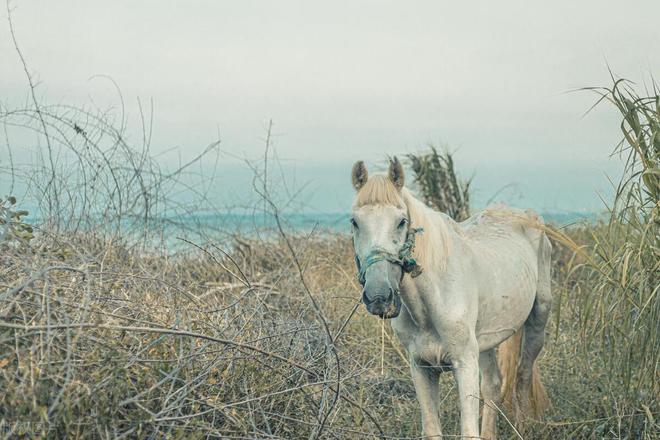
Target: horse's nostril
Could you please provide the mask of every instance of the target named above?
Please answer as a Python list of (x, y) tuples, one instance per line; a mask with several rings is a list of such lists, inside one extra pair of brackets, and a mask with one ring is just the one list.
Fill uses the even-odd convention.
[(363, 293), (363, 301), (365, 305), (376, 305), (385, 304), (391, 302), (393, 297), (392, 292), (390, 292), (389, 297), (386, 298), (384, 295), (374, 296), (373, 298), (369, 298), (369, 296), (365, 293)]
[(363, 290), (362, 294), (362, 298), (363, 302), (365, 305), (369, 305), (373, 303), (375, 301), (379, 299), (378, 297), (373, 298), (375, 299), (370, 299), (366, 292), (366, 290)]

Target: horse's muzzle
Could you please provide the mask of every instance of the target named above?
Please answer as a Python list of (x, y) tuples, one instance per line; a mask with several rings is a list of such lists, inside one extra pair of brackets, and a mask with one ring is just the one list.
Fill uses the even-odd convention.
[(401, 307), (401, 300), (397, 292), (389, 286), (387, 294), (380, 292), (374, 294), (368, 293), (366, 287), (363, 291), (362, 299), (368, 312), (374, 315), (376, 315), (384, 319), (389, 319), (397, 317), (399, 315)]

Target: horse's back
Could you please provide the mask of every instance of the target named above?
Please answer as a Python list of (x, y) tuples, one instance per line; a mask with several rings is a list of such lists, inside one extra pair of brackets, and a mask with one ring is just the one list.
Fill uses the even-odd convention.
[(476, 246), (482, 245), (484, 251), (494, 246), (503, 250), (507, 249), (507, 245), (502, 243), (510, 240), (517, 241), (522, 239), (529, 244), (537, 256), (546, 241), (544, 232), (545, 224), (543, 218), (537, 213), (529, 208), (525, 210), (507, 207), (499, 204), (488, 207), (462, 222), (457, 224), (465, 238)]

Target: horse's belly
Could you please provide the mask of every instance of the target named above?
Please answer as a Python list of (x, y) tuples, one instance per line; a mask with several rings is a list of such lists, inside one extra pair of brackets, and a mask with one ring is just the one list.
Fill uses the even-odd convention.
[(497, 345), (506, 339), (522, 326), (529, 315), (533, 306), (536, 293), (538, 274), (536, 260), (533, 255), (513, 256), (497, 265), (490, 266), (492, 269), (480, 287), (479, 302), (479, 310), (476, 331), (477, 340), (481, 351), (487, 350)]
[[(533, 305), (535, 294), (530, 294), (526, 295), (515, 295), (516, 301), (507, 301), (507, 295), (502, 295), (499, 302), (489, 307), (488, 302), (480, 305), (485, 312), (479, 314), (481, 319), (477, 322), (476, 335), (480, 351), (485, 351), (498, 345), (518, 330), (524, 323), (531, 311)], [(508, 307), (501, 306), (508, 303)]]

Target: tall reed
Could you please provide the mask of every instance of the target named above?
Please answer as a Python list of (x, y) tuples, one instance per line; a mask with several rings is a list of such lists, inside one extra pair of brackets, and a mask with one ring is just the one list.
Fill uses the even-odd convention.
[(660, 391), (658, 378), (660, 361), (660, 304), (658, 300), (660, 261), (660, 98), (656, 83), (648, 96), (640, 96), (628, 81), (616, 80), (611, 88), (591, 89), (600, 95), (599, 102), (609, 102), (620, 112), (623, 137), (613, 153), (623, 158), (624, 166), (622, 178), (616, 187), (615, 197), (609, 209), (609, 220), (604, 228), (591, 228), (593, 241), (593, 258), (588, 265), (588, 277), (585, 284), (591, 290), (583, 296), (582, 318), (583, 332), (587, 343), (600, 343), (610, 372), (611, 385), (622, 390), (623, 395), (643, 405), (653, 401)]

